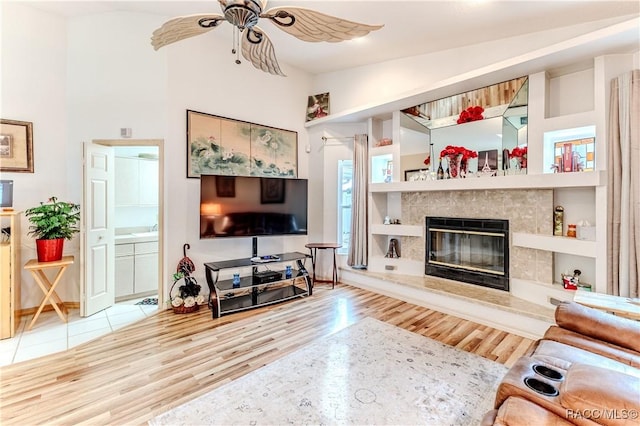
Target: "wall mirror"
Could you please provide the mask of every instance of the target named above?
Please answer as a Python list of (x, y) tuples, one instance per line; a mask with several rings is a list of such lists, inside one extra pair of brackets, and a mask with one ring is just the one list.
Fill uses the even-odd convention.
[[(402, 111), (401, 117), (400, 165), (402, 178), (407, 170), (426, 169), (424, 162), (430, 151), (430, 144), (433, 143), (434, 160), (432, 158), (432, 170), (438, 167), (438, 158), (441, 150), (448, 145), (461, 146), (478, 152), (478, 158), (470, 161), (469, 172), (481, 171), (486, 161), (497, 174), (505, 174), (506, 169), (515, 167), (515, 160), (509, 160), (507, 150), (511, 152), (516, 146), (527, 147), (527, 131), (528, 77), (522, 77), (504, 82), (408, 108)], [(483, 107), (482, 119), (462, 123), (458, 123), (463, 111), (476, 106)]]

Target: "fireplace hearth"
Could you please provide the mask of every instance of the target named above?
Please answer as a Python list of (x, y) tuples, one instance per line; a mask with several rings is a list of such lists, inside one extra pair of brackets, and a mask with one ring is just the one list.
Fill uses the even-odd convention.
[(509, 224), (507, 220), (463, 218), (432, 217), (426, 216), (426, 247), (425, 274), (507, 291), (509, 290)]

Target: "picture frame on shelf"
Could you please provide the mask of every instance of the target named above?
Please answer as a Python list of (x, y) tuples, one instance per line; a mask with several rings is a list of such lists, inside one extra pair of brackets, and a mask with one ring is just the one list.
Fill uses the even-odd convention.
[(290, 178), (297, 178), (298, 148), (298, 133), (294, 131), (223, 117), (197, 111), (187, 110), (187, 178), (198, 178), (202, 174), (209, 174), (233, 176), (256, 176)]
[(33, 150), (33, 123), (29, 122), (5, 119), (0, 119), (0, 172), (9, 172), (34, 173)]
[(554, 142), (554, 166), (558, 172), (595, 171), (595, 137), (584, 138)]
[(491, 150), (486, 150), (478, 152), (477, 172), (482, 172), (484, 168), (485, 162), (486, 162), (491, 171), (496, 171), (497, 173), (498, 167), (498, 149), (493, 149)]
[(404, 175), (404, 180), (408, 182), (410, 181), (423, 180), (419, 178), (423, 175), (429, 171), (429, 169), (427, 168), (419, 168), (421, 169), (417, 169), (405, 170)]
[(306, 114), (306, 122), (311, 121), (329, 115), (329, 101), (330, 95), (328, 92), (311, 96), (308, 97), (308, 102)]

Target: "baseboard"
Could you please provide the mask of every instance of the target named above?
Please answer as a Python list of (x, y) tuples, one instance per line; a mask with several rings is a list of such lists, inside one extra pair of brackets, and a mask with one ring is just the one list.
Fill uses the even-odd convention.
[[(30, 308), (26, 308), (18, 310), (17, 313), (21, 316), (35, 314), (40, 307), (32, 307)], [(80, 309), (80, 302), (63, 302), (63, 305), (68, 309)], [(54, 308), (50, 303), (43, 308), (42, 312), (54, 311)]]
[(366, 276), (361, 273), (352, 272), (345, 268), (341, 270), (340, 282), (371, 291), (461, 318), (524, 337), (536, 340), (541, 338), (549, 327), (554, 324), (552, 320), (546, 320), (503, 310), (498, 307), (494, 307), (461, 299), (457, 297), (445, 295), (420, 288), (402, 285), (374, 277)]

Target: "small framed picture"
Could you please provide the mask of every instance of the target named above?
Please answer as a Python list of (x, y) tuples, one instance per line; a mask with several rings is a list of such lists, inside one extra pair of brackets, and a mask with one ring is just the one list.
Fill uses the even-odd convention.
[(284, 203), (285, 199), (285, 183), (284, 179), (276, 178), (263, 178), (260, 180), (261, 192), (261, 204), (269, 204)]
[(419, 169), (405, 170), (404, 175), (405, 181), (412, 181), (421, 180), (421, 175), (423, 175), (429, 170), (426, 168), (424, 169)]
[(478, 157), (477, 171), (479, 172), (483, 171), (485, 164), (493, 171), (498, 171), (498, 149), (493, 150), (479, 151), (477, 159)]
[(325, 93), (316, 95), (312, 96), (309, 96), (306, 117), (306, 121), (310, 121), (327, 116), (329, 113), (329, 93)]
[(28, 122), (0, 119), (0, 172), (22, 172), (33, 173), (33, 146), (32, 123)]

